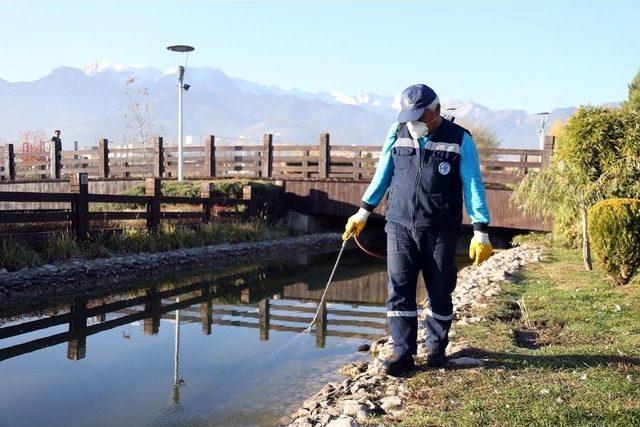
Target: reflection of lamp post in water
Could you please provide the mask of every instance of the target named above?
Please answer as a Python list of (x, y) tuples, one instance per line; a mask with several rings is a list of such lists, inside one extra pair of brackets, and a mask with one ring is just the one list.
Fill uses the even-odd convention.
[[(178, 404), (180, 399), (180, 387), (185, 383), (183, 379), (179, 377), (179, 355), (180, 333), (180, 311), (178, 308), (175, 312), (175, 324), (174, 347), (174, 365), (173, 388), (173, 399), (174, 403)], [(176, 303), (180, 302), (180, 298), (176, 297)]]
[(184, 54), (184, 65), (178, 65), (178, 128), (177, 132), (178, 136), (178, 180), (183, 181), (183, 105), (182, 101), (183, 97), (183, 90), (186, 91), (191, 87), (187, 84), (183, 84), (183, 79), (189, 52), (195, 51), (193, 47), (185, 45), (174, 45), (166, 47), (168, 50), (180, 54)]

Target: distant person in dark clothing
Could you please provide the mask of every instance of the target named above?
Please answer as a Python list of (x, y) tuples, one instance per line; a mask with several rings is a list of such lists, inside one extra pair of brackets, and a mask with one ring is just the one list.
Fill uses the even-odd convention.
[(61, 132), (60, 130), (56, 130), (54, 131), (54, 135), (51, 139), (51, 141), (53, 144), (60, 143), (61, 145), (61, 140), (60, 138)]

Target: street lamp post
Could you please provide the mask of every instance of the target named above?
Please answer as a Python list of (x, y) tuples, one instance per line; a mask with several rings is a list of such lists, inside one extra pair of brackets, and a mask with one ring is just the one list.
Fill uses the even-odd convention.
[(177, 128), (178, 140), (178, 180), (183, 181), (183, 90), (187, 91), (191, 85), (184, 84), (184, 75), (189, 53), (195, 50), (193, 47), (185, 45), (173, 45), (167, 47), (168, 50), (182, 55), (184, 59), (184, 64), (178, 66), (178, 124)]
[(540, 126), (538, 130), (537, 130), (539, 146), (539, 149), (544, 150), (545, 131), (545, 127), (549, 113), (550, 112), (539, 112), (541, 113), (536, 113), (536, 115), (540, 116)]

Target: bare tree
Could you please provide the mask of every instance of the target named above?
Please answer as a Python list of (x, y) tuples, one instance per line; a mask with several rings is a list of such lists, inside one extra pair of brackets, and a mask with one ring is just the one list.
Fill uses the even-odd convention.
[(125, 86), (124, 93), (127, 100), (127, 106), (123, 113), (124, 124), (123, 135), (123, 142), (144, 147), (152, 142), (152, 137), (158, 134), (156, 125), (153, 119), (153, 104), (150, 98), (148, 87), (136, 87), (136, 78), (132, 77), (126, 81)]

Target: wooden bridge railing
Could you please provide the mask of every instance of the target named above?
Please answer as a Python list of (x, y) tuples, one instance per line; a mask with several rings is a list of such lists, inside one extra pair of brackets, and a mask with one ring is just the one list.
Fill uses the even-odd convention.
[[(381, 147), (373, 146), (331, 145), (329, 133), (322, 133), (317, 144), (309, 145), (273, 145), (273, 135), (265, 134), (262, 142), (242, 140), (216, 142), (215, 136), (211, 135), (205, 138), (202, 145), (184, 147), (184, 164), (185, 176), (195, 178), (220, 178), (229, 177), (252, 178), (370, 180), (374, 174)], [(85, 172), (91, 177), (175, 177), (177, 173), (177, 146), (165, 146), (162, 138), (158, 136), (150, 147), (111, 147), (108, 139), (100, 139), (97, 148), (80, 150), (62, 150), (60, 145), (54, 145), (48, 152), (24, 153), (15, 151), (13, 144), (9, 144), (0, 151), (0, 179), (9, 181), (29, 179), (65, 178), (79, 172)], [(528, 171), (545, 167), (550, 161), (554, 140), (553, 136), (546, 136), (544, 149), (496, 149), (481, 151), (481, 165), (486, 181), (497, 183), (511, 183), (519, 181)]]

